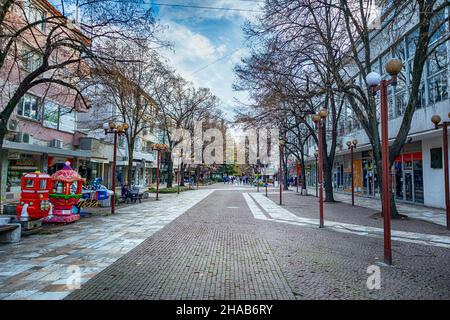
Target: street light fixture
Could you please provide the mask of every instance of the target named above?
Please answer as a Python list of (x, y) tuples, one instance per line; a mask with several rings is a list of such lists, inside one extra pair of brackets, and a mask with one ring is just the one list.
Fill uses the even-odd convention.
[(354, 206), (354, 171), (353, 164), (354, 160), (353, 152), (356, 147), (358, 143), (358, 142), (355, 138), (353, 141), (349, 141), (348, 140), (347, 145), (351, 152), (351, 183), (352, 201), (352, 206)]
[(328, 115), (328, 110), (324, 109), (321, 109), (318, 114), (312, 115), (312, 121), (317, 124), (318, 130), (319, 149), (318, 154), (318, 165), (319, 171), (318, 169), (319, 174), (318, 179), (319, 198), (320, 218), (320, 223), (319, 227), (322, 228), (324, 227), (324, 216), (323, 193), (323, 152), (324, 154), (323, 146), (322, 127), (323, 123)]
[[(450, 202), (449, 169), (448, 145), (448, 127), (450, 124), (450, 120), (446, 121), (441, 121), (441, 117), (438, 115), (434, 115), (431, 119), (435, 126), (435, 129), (438, 129), (442, 127), (443, 131), (443, 142), (444, 164), (444, 169), (445, 191), (446, 214), (447, 228), (450, 231)], [(450, 111), (447, 116), (450, 119)]]
[(279, 202), (281, 206), (282, 204), (282, 170), (283, 148), (285, 144), (285, 139), (284, 141), (281, 137), (279, 140)]
[(397, 59), (390, 59), (385, 66), (386, 71), (392, 77), (388, 80), (382, 80), (382, 78), (377, 72), (370, 72), (366, 77), (366, 82), (371, 88), (374, 95), (380, 90), (381, 110), (381, 134), (382, 146), (381, 150), (382, 158), (382, 189), (384, 226), (384, 262), (390, 265), (392, 264), (391, 233), (391, 224), (390, 199), (391, 195), (390, 184), (390, 168), (389, 164), (388, 119), (388, 85), (397, 85), (397, 76), (403, 68), (403, 63)]
[(112, 188), (113, 193), (112, 197), (111, 206), (111, 214), (115, 214), (116, 183), (115, 185), (116, 175), (117, 150), (117, 136), (126, 134), (127, 130), (129, 129), (129, 125), (125, 123), (120, 125), (113, 122), (112, 120), (107, 123), (103, 123), (103, 128), (105, 132), (105, 135), (110, 134), (114, 135), (113, 165)]

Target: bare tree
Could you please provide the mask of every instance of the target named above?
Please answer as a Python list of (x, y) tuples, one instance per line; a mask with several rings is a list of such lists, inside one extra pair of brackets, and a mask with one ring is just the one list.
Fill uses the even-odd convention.
[[(158, 105), (158, 122), (163, 133), (170, 152), (178, 145), (182, 142), (182, 138), (175, 135), (175, 129), (183, 129), (193, 133), (195, 122), (212, 118), (214, 118), (218, 111), (217, 107), (218, 101), (217, 97), (212, 94), (208, 88), (196, 88), (190, 83), (183, 79), (167, 66), (162, 66), (158, 69), (162, 72), (153, 78), (154, 97)], [(168, 173), (167, 186), (172, 187), (173, 179), (172, 173), (173, 169), (173, 161), (169, 159), (168, 166)], [(184, 173), (185, 166), (183, 163), (182, 169)], [(183, 157), (189, 157), (186, 153)]]
[[(66, 105), (71, 102), (74, 108), (87, 108), (88, 104), (85, 94), (85, 81), (89, 76), (90, 64), (108, 60), (112, 57), (102, 55), (102, 45), (106, 39), (126, 38), (131, 41), (152, 38), (155, 23), (151, 17), (151, 11), (145, 6), (140, 5), (145, 1), (121, 2), (110, 0), (60, 0), (60, 12), (50, 5), (47, 1), (43, 1), (45, 10), (37, 6), (36, 1), (20, 0), (3, 0), (0, 7), (0, 122), (0, 166), (2, 162), (2, 148), (7, 129), (7, 124), (21, 98), (31, 89), (38, 88), (55, 96), (65, 96), (72, 101), (65, 101)], [(66, 11), (76, 5), (76, 20), (72, 19), (75, 13)]]
[(115, 112), (109, 116), (109, 120), (116, 121), (128, 124), (129, 128), (125, 134), (128, 152), (128, 185), (132, 185), (133, 181), (133, 164), (135, 147), (139, 138), (145, 130), (150, 130), (156, 126), (157, 105), (152, 96), (153, 88), (151, 87), (152, 79), (160, 71), (156, 69), (161, 65), (157, 62), (159, 58), (156, 53), (144, 42), (133, 44), (126, 42), (115, 40), (111, 40), (103, 48), (112, 54), (121, 57), (129, 57), (130, 60), (126, 61), (117, 60), (111, 61), (107, 64), (102, 64), (97, 68), (93, 70), (93, 76), (91, 81), (95, 82), (98, 88), (91, 97), (91, 103), (101, 106), (107, 104), (113, 106)]

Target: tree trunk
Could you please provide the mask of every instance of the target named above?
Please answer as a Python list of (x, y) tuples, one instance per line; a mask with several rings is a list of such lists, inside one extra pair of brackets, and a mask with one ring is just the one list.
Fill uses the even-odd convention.
[(167, 163), (167, 188), (171, 188), (173, 185), (173, 162), (171, 158), (170, 157)]
[[(376, 157), (374, 151), (374, 156), (376, 164), (376, 166), (377, 178), (380, 191), (380, 195), (381, 203), (383, 202), (383, 198), (382, 179), (382, 170), (381, 157)], [(390, 199), (391, 217), (393, 219), (397, 219), (402, 217), (398, 211), (395, 200), (395, 194), (391, 193)], [(384, 214), (382, 211), (382, 216), (384, 216)]]
[(5, 186), (5, 191), (6, 189), (6, 183), (4, 186), (3, 182), (3, 143), (7, 130), (7, 126), (3, 123), (7, 123), (8, 122), (1, 121), (0, 130), (0, 214), (3, 214), (3, 200), (5, 196), (3, 193), (3, 189)]
[(332, 173), (333, 167), (326, 160), (324, 163), (323, 173), (323, 177), (325, 186), (324, 185), (325, 193), (325, 202), (335, 202), (334, 198), (332, 180)]
[(285, 191), (289, 191), (288, 182), (288, 175), (287, 160), (287, 156), (286, 151), (284, 151), (285, 155), (286, 156), (283, 156), (283, 190)]
[(134, 141), (131, 141), (128, 145), (128, 159), (127, 178), (127, 184), (130, 189), (133, 184), (134, 183), (132, 175), (133, 171), (133, 156), (134, 148), (133, 150)]
[(184, 177), (185, 179), (185, 173), (186, 167), (187, 165), (182, 163), (180, 166), (181, 170), (180, 168), (180, 186), (183, 187), (185, 186)]
[(301, 157), (301, 181), (302, 181), (301, 185), (302, 189), (301, 194), (303, 195), (307, 195), (306, 177), (306, 171), (305, 164), (304, 155), (302, 152)]

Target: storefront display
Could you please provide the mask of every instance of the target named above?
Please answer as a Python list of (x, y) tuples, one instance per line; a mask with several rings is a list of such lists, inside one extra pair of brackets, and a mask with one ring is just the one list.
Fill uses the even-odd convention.
[(36, 171), (40, 169), (41, 159), (41, 155), (31, 155), (13, 152), (10, 152), (8, 156), (9, 164), (8, 164), (7, 187), (6, 192), (20, 192), (21, 188), (21, 180), (23, 175), (27, 173)]
[(424, 202), (423, 193), (423, 179), (422, 156), (422, 152), (415, 152), (411, 153), (405, 153), (397, 157), (394, 163), (394, 181), (395, 195), (396, 199), (411, 202), (422, 203)]

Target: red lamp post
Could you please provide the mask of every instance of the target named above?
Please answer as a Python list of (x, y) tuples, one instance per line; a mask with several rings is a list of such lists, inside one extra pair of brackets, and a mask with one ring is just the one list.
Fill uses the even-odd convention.
[(120, 125), (116, 124), (111, 121), (103, 124), (103, 128), (105, 131), (105, 135), (110, 134), (114, 135), (113, 165), (112, 182), (112, 190), (113, 192), (111, 204), (111, 214), (115, 214), (116, 183), (115, 185), (116, 175), (117, 150), (117, 137), (126, 133), (129, 127), (127, 123)]
[[(436, 129), (442, 127), (443, 137), (443, 142), (444, 164), (444, 169), (445, 191), (446, 217), (447, 230), (450, 230), (450, 202), (449, 169), (448, 145), (448, 126), (450, 125), (450, 121), (441, 121), (441, 117), (438, 115), (434, 115), (431, 120), (434, 124)], [(448, 114), (448, 118), (450, 118), (450, 111)]]
[(315, 166), (316, 170), (315, 175), (315, 190), (316, 188), (315, 196), (318, 197), (318, 159), (319, 151), (317, 150), (316, 149), (314, 154), (315, 160)]
[(282, 171), (283, 153), (283, 148), (285, 144), (285, 140), (281, 139), (279, 141), (279, 202), (281, 206), (282, 204)]
[(353, 152), (357, 145), (358, 142), (355, 138), (355, 140), (347, 142), (347, 145), (351, 152), (351, 184), (352, 202), (352, 206), (354, 206), (354, 170), (353, 166), (354, 158), (354, 154)]
[(325, 109), (321, 109), (318, 114), (314, 114), (312, 117), (313, 122), (317, 124), (318, 130), (318, 138), (319, 142), (318, 163), (319, 172), (318, 179), (319, 199), (320, 217), (320, 223), (319, 227), (322, 228), (324, 227), (324, 215), (323, 192), (323, 152), (324, 154), (323, 146), (322, 127), (323, 123), (328, 115), (328, 111)]
[(391, 59), (386, 65), (385, 70), (391, 75), (391, 79), (387, 80), (382, 80), (380, 75), (376, 72), (372, 72), (367, 75), (366, 80), (367, 84), (371, 87), (374, 94), (378, 91), (380, 91), (381, 108), (381, 133), (382, 147), (381, 151), (382, 155), (382, 195), (383, 201), (382, 206), (384, 221), (384, 259), (385, 263), (391, 265), (392, 261), (391, 236), (391, 222), (390, 199), (391, 195), (390, 180), (389, 152), (388, 119), (388, 85), (396, 85), (397, 81), (397, 76), (403, 67), (403, 65), (401, 61), (397, 59)]

